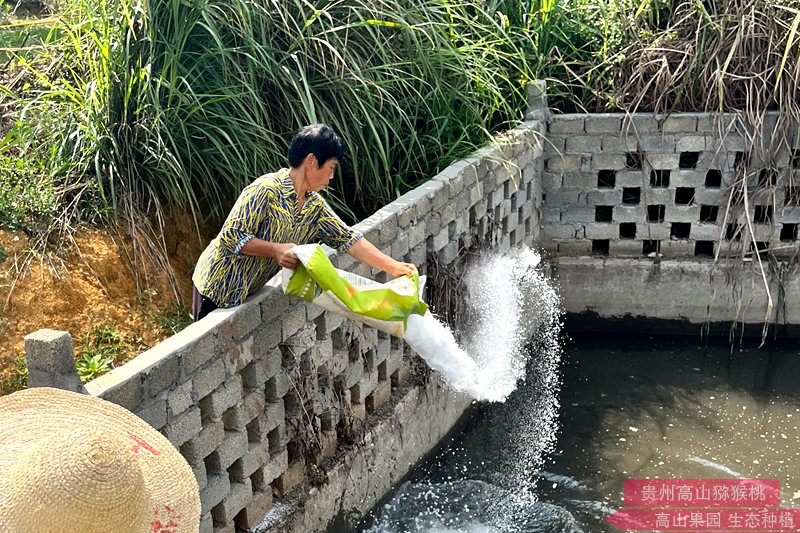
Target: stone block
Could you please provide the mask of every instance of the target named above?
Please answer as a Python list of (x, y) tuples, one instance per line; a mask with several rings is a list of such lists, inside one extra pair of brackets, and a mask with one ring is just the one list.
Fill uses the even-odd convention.
[(540, 235), (542, 239), (572, 239), (579, 238), (581, 239), (585, 237), (584, 226), (572, 224), (570, 225), (552, 224), (554, 225), (546, 225), (542, 226)]
[(209, 470), (213, 472), (222, 472), (227, 470), (235, 461), (243, 456), (248, 450), (249, 444), (246, 431), (225, 431), (224, 438), (217, 448), (208, 457), (206, 465)]
[(196, 397), (200, 400), (206, 397), (217, 388), (224, 383), (226, 376), (224, 363), (220, 360), (216, 360), (209, 366), (200, 371), (193, 377), (192, 382)]
[(638, 143), (636, 137), (632, 135), (605, 135), (601, 137), (601, 150), (604, 152), (609, 153), (616, 152), (614, 153), (635, 152), (638, 148)]
[(586, 225), (585, 232), (586, 238), (592, 240), (596, 240), (615, 239), (619, 238), (619, 228), (618, 224), (598, 223), (596, 224)]
[(591, 241), (587, 240), (559, 241), (552, 241), (558, 244), (558, 254), (564, 256), (586, 256), (591, 254), (592, 248)]
[(697, 116), (690, 116), (672, 115), (665, 118), (661, 128), (664, 133), (691, 133), (697, 131)]
[(135, 414), (156, 429), (161, 429), (167, 424), (167, 405), (165, 400), (155, 400), (155, 401), (136, 410)]
[(546, 162), (546, 169), (549, 171), (568, 171), (572, 172), (581, 170), (582, 159), (580, 155), (572, 154), (567, 154), (563, 155), (555, 155), (548, 158)]
[(586, 133), (618, 133), (621, 131), (622, 121), (622, 116), (617, 114), (592, 114), (586, 119), (585, 126)]
[(254, 473), (253, 477), (258, 479), (260, 488), (267, 487), (276, 479), (288, 469), (288, 451), (284, 449), (277, 453), (271, 456), (268, 463)]
[(192, 380), (187, 380), (179, 385), (167, 395), (167, 402), (170, 416), (172, 417), (177, 416), (185, 412), (188, 408), (194, 404), (192, 396), (193, 392), (193, 384)]
[(438, 251), (445, 247), (449, 242), (449, 228), (444, 228), (437, 234), (428, 238), (427, 243), (427, 247), (429, 251)]
[(603, 137), (599, 136), (575, 136), (566, 138), (566, 151), (569, 153), (593, 153), (601, 151), (601, 142)]
[(224, 439), (225, 435), (225, 431), (222, 421), (207, 422), (198, 435), (182, 445), (180, 448), (181, 453), (191, 465), (198, 465), (218, 447)]
[(236, 375), (199, 402), (204, 418), (209, 418), (213, 420), (219, 420), (226, 411), (235, 405), (241, 400), (243, 393), (243, 389), (240, 375)]
[(41, 329), (24, 337), (26, 360), (28, 371), (28, 387), (44, 386), (64, 389), (85, 394), (86, 390), (80, 380), (75, 367), (74, 352), (72, 337), (68, 332), (49, 329)]
[(646, 160), (653, 169), (675, 170), (679, 170), (679, 154), (673, 153), (647, 153), (645, 156)]
[(291, 386), (290, 380), (288, 375), (284, 370), (280, 370), (274, 377), (267, 381), (266, 386), (266, 397), (268, 401), (275, 402), (284, 397), (289, 390)]
[(307, 323), (305, 306), (296, 305), (288, 311), (282, 320), (282, 340), (287, 340), (299, 331), (305, 327)]
[(234, 462), (229, 471), (233, 479), (240, 481), (247, 479), (260, 468), (267, 464), (269, 460), (268, 446), (264, 444), (251, 442), (248, 447), (248, 451), (240, 458)]
[(584, 133), (584, 122), (587, 116), (588, 115), (572, 115), (558, 116), (552, 116), (548, 124), (548, 132), (554, 134), (579, 134)]
[(266, 431), (271, 431), (280, 425), (284, 423), (286, 416), (285, 409), (285, 405), (283, 400), (272, 402), (267, 402), (265, 409), (265, 425)]
[(205, 488), (201, 491), (200, 495), (202, 514), (208, 513), (222, 501), (227, 497), (230, 492), (230, 481), (227, 473), (208, 476), (208, 482)]
[(621, 154), (611, 154), (597, 153), (591, 156), (591, 168), (595, 170), (624, 170), (627, 168), (625, 156)]
[(273, 495), (271, 487), (263, 492), (254, 492), (249, 504), (245, 506), (235, 518), (235, 523), (238, 528), (249, 531), (256, 528), (273, 505)]
[(199, 368), (205, 365), (216, 358), (223, 353), (224, 347), (215, 335), (210, 334), (196, 340), (185, 348), (180, 355), (181, 362), (188, 376), (192, 374)]
[(241, 482), (231, 482), (228, 496), (220, 503), (212, 509), (212, 515), (216, 523), (227, 524), (232, 524), (236, 516), (250, 501), (253, 497), (251, 481), (248, 479)]
[(175, 447), (178, 448), (190, 439), (196, 437), (202, 429), (201, 414), (199, 408), (192, 408), (191, 410), (171, 421), (164, 429), (164, 434)]
[(595, 207), (572, 207), (561, 211), (561, 224), (578, 223), (582, 223), (587, 224), (595, 222)]

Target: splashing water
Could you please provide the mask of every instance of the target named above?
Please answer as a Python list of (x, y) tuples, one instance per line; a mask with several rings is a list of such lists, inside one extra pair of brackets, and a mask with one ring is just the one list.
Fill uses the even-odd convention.
[(431, 368), (439, 372), (453, 388), (463, 391), (482, 401), (503, 402), (516, 388), (519, 381), (525, 378), (526, 360), (525, 346), (533, 334), (538, 334), (537, 342), (544, 342), (552, 351), (558, 348), (559, 320), (559, 298), (543, 273), (537, 268), (541, 258), (537, 252), (524, 247), (508, 254), (488, 256), (481, 259), (468, 270), (465, 277), (470, 318), (474, 329), (466, 338), (466, 351), (459, 346), (449, 329), (431, 314), (409, 316), (405, 339), (412, 348), (423, 357)]

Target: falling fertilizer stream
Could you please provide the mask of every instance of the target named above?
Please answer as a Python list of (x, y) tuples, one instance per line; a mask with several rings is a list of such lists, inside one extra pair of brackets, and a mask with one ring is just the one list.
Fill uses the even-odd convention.
[[(445, 475), (442, 482), (408, 482), (381, 508), (378, 519), (362, 525), (362, 530), (374, 532), (451, 531), (483, 532), (488, 531), (580, 531), (569, 513), (555, 506), (537, 502), (531, 472), (540, 469), (545, 454), (553, 447), (557, 423), (561, 325), (559, 298), (540, 267), (540, 256), (531, 249), (520, 249), (504, 255), (487, 256), (475, 262), (465, 275), (471, 331), (463, 337), (462, 344), (477, 366), (477, 378), (450, 384), (485, 402), (510, 402), (517, 413), (512, 424), (508, 417), (490, 420), (489, 431), (478, 444), (489, 450), (503, 447), (510, 451), (504, 455), (506, 463), (481, 479), (469, 479), (470, 464), (464, 465), (458, 475)], [(455, 375), (457, 370), (447, 367), (447, 361), (458, 361), (460, 357), (442, 357), (442, 375)], [(448, 350), (460, 350), (453, 340), (443, 344)], [(443, 338), (450, 333), (439, 330), (433, 337)], [(449, 453), (460, 453), (456, 448)]]

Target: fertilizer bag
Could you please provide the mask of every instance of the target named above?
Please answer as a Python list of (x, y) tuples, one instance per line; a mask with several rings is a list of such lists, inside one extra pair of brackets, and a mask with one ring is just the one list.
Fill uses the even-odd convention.
[(297, 246), (291, 250), (301, 262), (295, 269), (284, 268), (282, 272), (282, 288), (286, 294), (292, 295), (353, 320), (361, 322), (396, 337), (403, 338), (428, 364), (431, 368), (438, 371), (457, 389), (469, 391), (477, 384), (477, 365), (457, 344), (451, 332), (431, 314), (420, 296), (425, 281), (416, 274), (412, 277), (402, 276), (384, 284), (335, 268), (319, 244)]

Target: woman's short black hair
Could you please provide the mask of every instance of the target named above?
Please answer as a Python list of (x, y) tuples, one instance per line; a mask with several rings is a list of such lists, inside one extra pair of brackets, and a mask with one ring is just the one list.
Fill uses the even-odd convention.
[(314, 153), (320, 167), (333, 157), (341, 161), (344, 155), (344, 147), (341, 139), (332, 128), (324, 124), (313, 124), (301, 128), (293, 138), (288, 149), (288, 161), (291, 167), (298, 167), (308, 154)]

